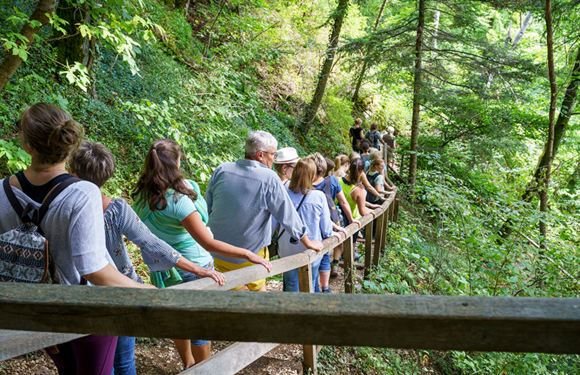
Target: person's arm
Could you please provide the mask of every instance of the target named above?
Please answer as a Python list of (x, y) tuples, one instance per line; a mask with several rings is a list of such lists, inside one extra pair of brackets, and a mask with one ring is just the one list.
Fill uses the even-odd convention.
[(321, 233), (323, 238), (330, 238), (333, 234), (333, 228), (332, 223), (330, 217), (330, 213), (328, 205), (326, 199), (326, 197), (323, 192), (320, 192), (319, 197), (320, 203), (322, 207), (322, 212), (321, 219), (319, 224)]
[(343, 191), (340, 191), (337, 195), (338, 204), (339, 204), (350, 223), (357, 223), (360, 229), (361, 225), (360, 221), (356, 220), (353, 218), (351, 209), (347, 201)]
[(208, 269), (201, 267), (190, 261), (184, 257), (181, 257), (178, 261), (175, 266), (176, 267), (184, 271), (189, 272), (195, 275), (200, 278), (209, 277), (221, 285), (224, 285), (226, 279), (225, 275), (217, 271)]
[(123, 287), (129, 288), (133, 288), (156, 289), (153, 285), (148, 285), (139, 283), (134, 281), (130, 278), (120, 273), (115, 267), (108, 263), (105, 267), (98, 271), (88, 274), (82, 275), (86, 280), (92, 284), (98, 286)]
[(364, 189), (359, 188), (357, 187), (352, 193), (351, 195), (357, 204), (361, 216), (365, 216), (371, 213), (371, 210), (366, 207), (366, 195)]
[(307, 234), (307, 229), (300, 218), (288, 194), (281, 183), (274, 183), (276, 184), (271, 184), (266, 197), (265, 197), (268, 210), (292, 238), (300, 238), (300, 241), (306, 248), (321, 251), (323, 246), (321, 242), (317, 240), (310, 240)]
[(377, 183), (375, 186), (378, 193), (379, 192), (381, 194), (389, 194), (392, 192), (384, 190), (383, 186), (385, 186), (381, 183)]
[(182, 220), (181, 223), (191, 236), (205, 249), (210, 252), (232, 258), (245, 259), (253, 263), (262, 265), (270, 272), (272, 269), (271, 263), (265, 259), (248, 250), (233, 246), (221, 241), (215, 240), (206, 228), (197, 211), (195, 211)]
[(361, 173), (361, 181), (366, 188), (374, 195), (378, 197), (380, 199), (384, 201), (384, 200), (387, 200), (379, 194), (374, 187), (371, 186), (366, 176), (366, 175), (367, 174)]

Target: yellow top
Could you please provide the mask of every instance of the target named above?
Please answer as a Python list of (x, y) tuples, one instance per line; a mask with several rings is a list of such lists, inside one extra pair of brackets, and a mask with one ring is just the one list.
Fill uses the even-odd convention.
[[(357, 187), (357, 184), (349, 185), (348, 184), (344, 182), (344, 177), (342, 177), (338, 179), (340, 184), (341, 184), (345, 197), (346, 195), (347, 202), (349, 205), (354, 219), (356, 220), (360, 218), (360, 215), (356, 201), (353, 199), (351, 194), (353, 190)], [(338, 204), (338, 200), (336, 198), (334, 203)]]

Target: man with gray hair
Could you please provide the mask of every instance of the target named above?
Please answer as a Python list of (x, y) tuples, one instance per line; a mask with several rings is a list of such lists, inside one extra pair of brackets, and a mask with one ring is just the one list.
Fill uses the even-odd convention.
[[(304, 247), (322, 251), (322, 242), (308, 239), (306, 226), (302, 222), (276, 173), (270, 168), (276, 159), (277, 141), (269, 132), (255, 131), (249, 134), (245, 148), (245, 158), (221, 164), (214, 172), (208, 184), (205, 196), (209, 214), (208, 224), (216, 239), (232, 245), (247, 249), (269, 260), (268, 247), (272, 236), (271, 219), (272, 215), (293, 238), (299, 238)], [(229, 258), (213, 253), (216, 268), (222, 273), (254, 265), (241, 259)], [(265, 278), (245, 285), (250, 291), (266, 291)]]

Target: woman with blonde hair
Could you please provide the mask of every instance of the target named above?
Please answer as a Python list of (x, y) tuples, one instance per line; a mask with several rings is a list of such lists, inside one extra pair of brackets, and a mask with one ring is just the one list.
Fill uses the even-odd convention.
[[(308, 158), (299, 160), (294, 169), (288, 191), (288, 193), (302, 221), (307, 228), (307, 234), (309, 238), (320, 241), (333, 235), (332, 225), (328, 206), (325, 195), (322, 191), (315, 190), (313, 186), (313, 182), (316, 177), (316, 164), (312, 159)], [(285, 230), (281, 236), (279, 242), (279, 253), (280, 257), (285, 257), (297, 254), (306, 250), (299, 240), (291, 237)], [(298, 273), (298, 269), (283, 273), (283, 290), (286, 292), (299, 292)], [(321, 257), (312, 263), (312, 279), (313, 285), (318, 284), (318, 269), (321, 262)]]

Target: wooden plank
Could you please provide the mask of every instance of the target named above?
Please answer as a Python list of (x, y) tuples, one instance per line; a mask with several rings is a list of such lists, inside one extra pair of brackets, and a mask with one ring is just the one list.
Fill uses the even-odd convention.
[(380, 260), (380, 251), (383, 247), (384, 235), (384, 226), (383, 224), (385, 220), (385, 214), (378, 217), (377, 221), (375, 239), (374, 251), (373, 260), (374, 267), (378, 267)]
[(224, 349), (197, 365), (178, 374), (181, 375), (213, 375), (217, 374), (224, 375), (233, 375), (240, 371), (278, 346), (280, 344), (251, 342), (247, 343), (240, 342), (235, 343)]
[(206, 337), (213, 340), (359, 346), (445, 350), (530, 352), (580, 354), (580, 298), (506, 298), (476, 297), (410, 296), (353, 294), (349, 295), (327, 295), (304, 293), (245, 293), (226, 291), (153, 290), (99, 287), (12, 284), (0, 286), (0, 329), (8, 329), (147, 337)]
[(373, 226), (372, 221), (366, 225), (365, 230), (365, 260), (364, 275), (365, 279), (370, 273), (371, 268), (372, 264), (373, 251), (372, 247), (373, 243)]
[(5, 360), (20, 355), (45, 348), (51, 346), (63, 343), (85, 336), (86, 335), (59, 333), (38, 332), (7, 330), (0, 330), (0, 361)]
[[(309, 263), (305, 266), (298, 268), (299, 285), (299, 289), (301, 293), (313, 293), (314, 291), (312, 279), (312, 272), (311, 263)], [(316, 345), (303, 345), (304, 368), (312, 374), (317, 375), (317, 356)]]
[(344, 279), (345, 293), (353, 293), (355, 280), (354, 259), (354, 246), (352, 237), (350, 237), (343, 243), (343, 257), (344, 261), (343, 265), (344, 271)]
[(394, 213), (393, 217), (393, 221), (396, 222), (398, 222), (399, 211), (400, 207), (400, 198), (397, 196), (394, 203), (395, 205)]

